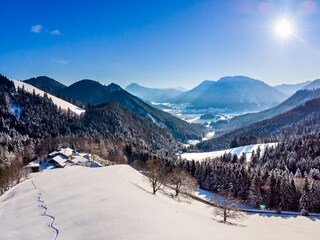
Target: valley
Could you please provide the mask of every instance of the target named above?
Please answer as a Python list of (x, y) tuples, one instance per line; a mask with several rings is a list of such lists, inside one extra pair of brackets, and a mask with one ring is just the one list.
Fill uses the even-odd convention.
[(223, 0), (127, 1), (123, 0), (33, 1), (1, 1), (0, 28), (0, 218), (0, 240), (210, 240), (320, 240), (320, 42), (320, 0), (245, 0), (227, 1)]

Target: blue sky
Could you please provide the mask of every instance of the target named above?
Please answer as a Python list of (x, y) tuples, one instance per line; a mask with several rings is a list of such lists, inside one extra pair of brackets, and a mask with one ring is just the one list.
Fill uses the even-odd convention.
[[(0, 43), (0, 73), (15, 79), (26, 79), (34, 76), (45, 75), (52, 77), (68, 85), (78, 80), (86, 78), (97, 80), (105, 84), (114, 82), (124, 87), (133, 81), (149, 87), (179, 87), (192, 88), (205, 79), (216, 80), (223, 76), (244, 75), (265, 81), (271, 85), (283, 83), (295, 83), (320, 78), (320, 1), (279, 0), (275, 1), (241, 0), (163, 0), (159, 1), (143, 0), (109, 0), (101, 1), (97, 0), (59, 1), (11, 0), (1, 2), (0, 27), (1, 34)], [(274, 22), (287, 17), (294, 25), (295, 36), (284, 40), (275, 34)]]

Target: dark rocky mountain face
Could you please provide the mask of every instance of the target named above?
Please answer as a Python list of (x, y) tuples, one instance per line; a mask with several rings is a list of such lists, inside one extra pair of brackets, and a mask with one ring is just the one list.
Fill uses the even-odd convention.
[(31, 78), (23, 81), (38, 88), (46, 92), (50, 93), (54, 95), (58, 95), (62, 90), (66, 88), (66, 86), (55, 80), (51, 78), (44, 76), (38, 76), (40, 77)]
[(144, 87), (139, 85), (135, 83), (133, 83), (129, 85), (124, 89), (133, 95), (139, 97), (139, 98), (149, 102), (166, 102), (184, 92), (180, 89), (170, 88), (165, 89), (151, 88)]
[(234, 111), (249, 111), (263, 109), (273, 106), (284, 100), (286, 96), (282, 93), (261, 81), (242, 76), (237, 76), (235, 77), (226, 77), (222, 78), (216, 82), (208, 81), (204, 82), (194, 89), (182, 94), (175, 99), (174, 102), (179, 103), (190, 103), (196, 108), (201, 109), (212, 108), (216, 108)]
[(218, 136), (231, 131), (235, 129), (243, 127), (251, 124), (257, 122), (274, 117), (275, 116), (290, 110), (312, 99), (320, 97), (320, 88), (315, 90), (301, 90), (297, 92), (279, 105), (269, 109), (259, 112), (246, 114), (235, 117), (228, 121), (219, 121), (212, 124), (212, 127), (215, 128), (215, 132)]

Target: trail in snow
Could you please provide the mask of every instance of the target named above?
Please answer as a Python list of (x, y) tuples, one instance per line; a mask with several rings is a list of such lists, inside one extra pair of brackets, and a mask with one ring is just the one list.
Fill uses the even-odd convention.
[(59, 230), (55, 227), (53, 226), (55, 219), (55, 217), (51, 215), (47, 214), (47, 211), (48, 209), (44, 202), (41, 198), (41, 193), (39, 189), (40, 188), (37, 188), (33, 180), (32, 183), (35, 189), (39, 191), (38, 196), (38, 200), (41, 204), (40, 205), (45, 211), (44, 210), (43, 216), (47, 216), (47, 217), (51, 218), (51, 223), (49, 225), (50, 229), (51, 227), (55, 233), (55, 235), (53, 239), (54, 240), (56, 240), (59, 234)]

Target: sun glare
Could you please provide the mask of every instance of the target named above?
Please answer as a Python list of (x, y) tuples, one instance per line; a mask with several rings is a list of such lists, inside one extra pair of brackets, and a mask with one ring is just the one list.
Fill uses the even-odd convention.
[(275, 23), (275, 31), (277, 35), (278, 36), (283, 39), (285, 39), (291, 36), (293, 36), (294, 31), (292, 22), (287, 19), (281, 19)]

